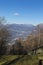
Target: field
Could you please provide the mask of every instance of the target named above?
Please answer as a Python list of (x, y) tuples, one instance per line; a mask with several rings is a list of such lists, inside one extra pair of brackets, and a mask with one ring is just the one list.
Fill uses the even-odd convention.
[(0, 58), (0, 65), (38, 65), (40, 59), (42, 58), (43, 60), (43, 54), (39, 54), (35, 55), (7, 55), (9, 56), (4, 55), (1, 57)]

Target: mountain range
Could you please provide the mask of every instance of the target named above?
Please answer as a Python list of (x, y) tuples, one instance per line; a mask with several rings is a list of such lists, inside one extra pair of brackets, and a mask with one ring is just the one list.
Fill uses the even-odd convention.
[[(37, 27), (41, 27), (39, 28), (43, 29), (43, 24), (38, 24), (40, 25), (35, 26), (31, 24), (8, 24), (4, 26), (7, 28), (11, 35), (9, 39), (12, 41), (13, 40), (17, 40), (15, 39), (20, 38), (25, 39), (28, 35), (29, 37), (29, 33), (30, 34), (35, 30), (37, 30)], [(1, 25), (0, 27), (1, 29)], [(33, 34), (34, 34), (34, 33), (33, 32)]]
[(10, 24), (6, 25), (6, 26), (9, 31), (11, 35), (11, 37), (9, 38), (13, 39), (22, 38), (23, 39), (27, 37), (31, 32), (32, 34), (32, 31), (36, 29), (36, 26), (35, 26), (31, 24)]

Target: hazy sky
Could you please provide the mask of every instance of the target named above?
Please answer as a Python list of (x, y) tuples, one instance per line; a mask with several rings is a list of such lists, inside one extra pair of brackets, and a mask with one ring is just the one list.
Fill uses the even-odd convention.
[(35, 24), (35, 25), (39, 23), (43, 23), (43, 0), (0, 0), (0, 16), (5, 16), (5, 18), (6, 18), (8, 23), (14, 23), (23, 24), (21, 23), (26, 24)]

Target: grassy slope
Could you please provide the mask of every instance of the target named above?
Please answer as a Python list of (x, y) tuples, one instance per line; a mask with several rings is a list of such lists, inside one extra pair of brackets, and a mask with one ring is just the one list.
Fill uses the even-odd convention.
[(6, 62), (9, 62), (17, 58), (19, 56), (17, 55), (7, 55), (9, 56), (3, 55), (0, 60), (0, 65), (1, 65)]
[(13, 65), (38, 65), (39, 59), (39, 57), (43, 57), (43, 55), (36, 55), (32, 56), (26, 55), (21, 59), (19, 60), (15, 63), (10, 64)]
[[(16, 62), (14, 62), (10, 65), (38, 65), (39, 59), (39, 57), (43, 58), (43, 57), (42, 53), (40, 56), (39, 54), (37, 55), (32, 56), (26, 55), (22, 58), (21, 58)], [(6, 56), (3, 56), (0, 60), (0, 65), (1, 65), (6, 62), (9, 62), (17, 58), (19, 56), (17, 55), (10, 55)]]
[(10, 64), (13, 65), (34, 65), (38, 62), (38, 58), (37, 57), (33, 57), (33, 58), (30, 56), (26, 55), (26, 56), (19, 60), (18, 61), (18, 62)]

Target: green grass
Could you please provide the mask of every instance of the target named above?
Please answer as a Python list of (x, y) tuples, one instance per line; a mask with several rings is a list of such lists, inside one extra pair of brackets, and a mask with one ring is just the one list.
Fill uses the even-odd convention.
[(43, 55), (37, 55), (31, 56), (33, 55), (28, 56), (30, 55), (26, 55), (21, 59), (19, 60), (15, 63), (10, 64), (13, 65), (38, 65), (39, 61), (39, 57), (43, 57)]
[(17, 62), (15, 63), (10, 64), (12, 65), (34, 65), (38, 64), (38, 58), (34, 56), (34, 57), (26, 55), (27, 56), (25, 56)]
[[(26, 55), (22, 58), (20, 58), (17, 62), (13, 62), (11, 65), (38, 65), (39, 59), (40, 58), (38, 57), (43, 58), (43, 54), (38, 54), (36, 55)], [(7, 62), (10, 62), (15, 59), (19, 57), (20, 56), (21, 57), (23, 55), (9, 55), (5, 56), (7, 55), (3, 55), (0, 60), (0, 65), (1, 65)]]
[(8, 56), (4, 55), (3, 55), (0, 60), (0, 65), (1, 65), (6, 62), (9, 62), (17, 58), (19, 56), (17, 55), (6, 55)]

